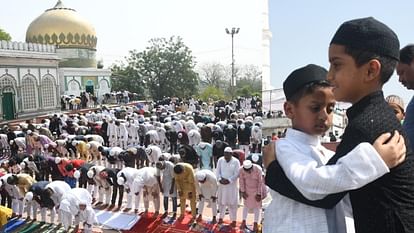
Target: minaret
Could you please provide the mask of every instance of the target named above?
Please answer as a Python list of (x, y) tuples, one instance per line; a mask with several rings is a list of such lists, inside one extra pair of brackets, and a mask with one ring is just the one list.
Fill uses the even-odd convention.
[(269, 19), (268, 14), (269, 10), (268, 3), (269, 5), (268, 0), (262, 0), (262, 10), (263, 8), (262, 15), (262, 52), (263, 56), (262, 69), (262, 91), (269, 90), (273, 89), (270, 83), (271, 76), (270, 73), (270, 44), (272, 36), (272, 34), (269, 28)]

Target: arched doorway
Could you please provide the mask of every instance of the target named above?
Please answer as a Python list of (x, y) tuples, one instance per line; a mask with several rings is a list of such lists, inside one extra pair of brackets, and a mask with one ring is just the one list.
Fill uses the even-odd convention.
[(15, 97), (14, 91), (12, 87), (5, 87), (2, 92), (1, 98), (2, 106), (3, 120), (11, 120), (15, 118), (15, 112), (14, 95)]
[(85, 91), (92, 95), (94, 95), (94, 87), (93, 83), (94, 84), (92, 80), (88, 80), (86, 83), (85, 87)]

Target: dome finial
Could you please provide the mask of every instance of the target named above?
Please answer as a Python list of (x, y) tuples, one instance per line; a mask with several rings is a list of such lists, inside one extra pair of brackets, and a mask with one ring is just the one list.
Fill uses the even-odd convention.
[(65, 8), (65, 7), (62, 2), (63, 1), (59, 0), (58, 1), (54, 7), (55, 8)]

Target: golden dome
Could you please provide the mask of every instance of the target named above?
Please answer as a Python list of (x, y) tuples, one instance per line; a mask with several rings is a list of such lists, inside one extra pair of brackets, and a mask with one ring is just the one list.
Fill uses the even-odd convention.
[(29, 26), (26, 33), (26, 42), (49, 44), (57, 45), (60, 48), (81, 48), (96, 49), (97, 39), (94, 27), (84, 19), (73, 9), (65, 7), (60, 0), (57, 3), (53, 8), (47, 10), (33, 21)]

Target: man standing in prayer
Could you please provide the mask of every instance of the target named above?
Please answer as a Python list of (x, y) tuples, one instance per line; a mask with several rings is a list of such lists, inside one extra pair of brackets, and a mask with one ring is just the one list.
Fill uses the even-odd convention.
[(232, 156), (233, 152), (232, 147), (226, 147), (224, 150), (224, 156), (219, 159), (217, 165), (216, 175), (219, 183), (218, 192), (218, 202), (220, 214), (219, 217), (219, 224), (223, 223), (223, 219), (225, 212), (227, 206), (230, 213), (230, 219), (232, 222), (231, 226), (234, 227), (236, 226), (237, 212), (239, 196), (237, 181), (238, 181), (239, 171), (240, 165), (238, 160)]

